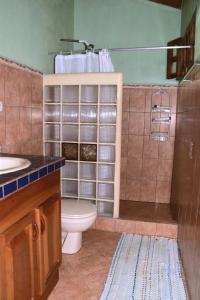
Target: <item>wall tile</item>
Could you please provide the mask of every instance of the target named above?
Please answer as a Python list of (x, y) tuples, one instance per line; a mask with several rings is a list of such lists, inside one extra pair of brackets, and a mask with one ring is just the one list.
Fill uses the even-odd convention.
[(136, 234), (149, 235), (155, 235), (156, 233), (156, 223), (150, 222), (145, 222), (137, 221), (136, 224)]
[(125, 134), (122, 134), (121, 147), (121, 157), (127, 157), (128, 153), (128, 143), (129, 135)]
[[(175, 128), (176, 116), (175, 111), (176, 93), (177, 87), (172, 87), (132, 86), (134, 87), (124, 88), (123, 95), (123, 128), (122, 141), (122, 157), (127, 159), (127, 169), (122, 171), (127, 173), (126, 182), (122, 179), (121, 184), (121, 199), (128, 200), (156, 202), (156, 181), (167, 181), (171, 180), (173, 151), (173, 144), (175, 132)], [(174, 112), (172, 115), (172, 119), (170, 129), (171, 139), (167, 142), (160, 143), (151, 139), (150, 136), (151, 131), (168, 131), (168, 126), (160, 124), (151, 124), (151, 111), (153, 103), (154, 104), (170, 105), (173, 101)], [(154, 114), (154, 117), (166, 116), (164, 114)], [(144, 180), (147, 180), (147, 187), (144, 187)], [(167, 201), (165, 196), (161, 201), (163, 202)], [(127, 123), (129, 128), (127, 132)], [(129, 112), (129, 119), (127, 122), (128, 116)], [(148, 190), (150, 191), (148, 195)]]
[(40, 108), (32, 108), (32, 139), (41, 139), (42, 137), (43, 130), (42, 117), (42, 109)]
[(174, 87), (170, 87), (169, 90), (171, 97), (171, 103), (172, 109), (172, 113), (175, 113), (176, 115), (177, 107), (177, 91), (178, 89)]
[(135, 221), (131, 221), (118, 219), (116, 220), (115, 231), (118, 232), (134, 233), (135, 233), (136, 227), (136, 223)]
[(169, 180), (167, 181), (157, 181), (156, 192), (156, 202), (163, 203), (169, 203), (170, 201), (171, 185), (171, 181)]
[(157, 178), (162, 181), (163, 178), (171, 178), (172, 174), (173, 161), (172, 160), (168, 160), (160, 159), (158, 161), (158, 171)]
[(127, 158), (123, 158), (125, 157), (121, 158), (121, 183), (124, 182), (126, 182), (127, 170)]
[(0, 145), (6, 144), (5, 143), (5, 127), (6, 129), (5, 124), (5, 110), (4, 112), (0, 112)]
[(130, 92), (129, 94), (130, 89), (128, 88), (124, 88), (123, 91), (123, 101), (122, 110), (124, 111), (128, 111), (129, 113), (129, 100), (130, 102), (129, 98)]
[(27, 72), (24, 71), (24, 74), (20, 77), (22, 77), (20, 81), (20, 87), (19, 85), (20, 91), (20, 106), (27, 107), (31, 107), (31, 98), (32, 94), (31, 87), (31, 74)]
[(144, 149), (143, 156), (146, 158), (158, 158), (158, 145), (159, 145), (158, 141), (151, 140), (149, 136), (144, 136)]
[(163, 224), (160, 223), (156, 224), (156, 235), (159, 236), (171, 238), (176, 239), (177, 237), (177, 225), (175, 224)]
[(143, 136), (129, 135), (128, 138), (128, 157), (141, 158), (143, 153)]
[[(4, 111), (0, 113), (0, 145), (2, 145), (2, 150), (9, 153), (30, 154), (42, 154), (42, 87), (42, 76), (25, 69), (17, 67), (11, 63), (7, 63), (5, 64), (0, 64), (0, 101), (3, 101), (4, 107)], [(31, 108), (32, 106), (36, 108)]]
[(145, 89), (143, 88), (132, 88), (130, 92), (130, 111), (133, 112), (145, 112)]
[(152, 108), (151, 101), (152, 103), (151, 99), (152, 100), (151, 98), (152, 94), (152, 88), (146, 88), (145, 91), (145, 112), (146, 112), (150, 113)]
[(158, 167), (159, 163), (157, 159), (145, 159), (144, 157), (143, 161), (142, 172), (142, 177), (145, 179), (156, 180)]
[(129, 134), (139, 135), (143, 135), (144, 131), (144, 113), (138, 113), (130, 112), (129, 117)]
[(41, 107), (42, 106), (43, 92), (43, 87), (41, 83), (42, 83), (42, 77), (38, 75), (33, 74), (32, 77), (32, 107), (39, 107), (37, 106)]
[(20, 83), (21, 75), (20, 70), (10, 67), (6, 66), (5, 69), (5, 105), (14, 106), (19, 106), (20, 104)]
[(20, 108), (18, 107), (7, 107), (5, 108), (6, 116), (6, 143), (7, 145), (17, 143), (20, 141), (20, 132), (19, 128), (20, 118)]
[(120, 185), (120, 200), (126, 200), (126, 185), (127, 185), (126, 181), (121, 180)]
[(122, 112), (122, 134), (128, 134), (129, 128), (129, 112)]
[(142, 159), (138, 158), (132, 158), (128, 157), (127, 164), (127, 178), (137, 179), (140, 180), (142, 173)]
[(144, 118), (144, 135), (145, 135), (149, 136), (151, 132), (151, 114), (149, 113), (145, 113)]
[(25, 107), (20, 107), (19, 128), (20, 138), (20, 142), (28, 142), (26, 141), (31, 140), (31, 133), (32, 123), (31, 108)]
[(97, 230), (104, 230), (114, 232), (115, 230), (115, 219), (108, 218), (98, 217), (96, 221), (96, 226), (95, 226)]
[(126, 193), (126, 199), (129, 200), (135, 201), (139, 201), (140, 197), (140, 192), (141, 182), (140, 180), (136, 180), (129, 178), (127, 178)]
[(171, 114), (171, 118), (170, 129), (170, 137), (175, 137), (175, 133), (176, 123), (176, 114)]
[(170, 138), (168, 141), (164, 142), (159, 142), (159, 158), (164, 159), (173, 159), (174, 149), (174, 138)]
[(5, 66), (1, 64), (0, 65), (0, 101), (3, 101), (4, 103), (5, 95), (5, 91), (4, 87), (5, 83)]
[(147, 179), (142, 179), (141, 184), (141, 193), (140, 200), (144, 202), (155, 202), (156, 192), (156, 181), (151, 180)]

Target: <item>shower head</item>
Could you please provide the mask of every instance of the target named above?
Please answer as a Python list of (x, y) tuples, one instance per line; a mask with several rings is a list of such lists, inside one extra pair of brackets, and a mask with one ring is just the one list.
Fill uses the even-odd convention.
[(69, 39), (60, 39), (60, 41), (71, 42), (76, 43), (80, 43), (84, 44), (85, 50), (92, 50), (94, 49), (94, 45), (89, 43), (90, 42), (88, 42), (84, 40)]

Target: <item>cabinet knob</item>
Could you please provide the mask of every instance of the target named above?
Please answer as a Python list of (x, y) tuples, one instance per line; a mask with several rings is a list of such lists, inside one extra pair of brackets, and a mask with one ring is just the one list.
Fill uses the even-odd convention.
[(32, 226), (32, 238), (34, 242), (38, 237), (39, 233), (38, 227), (36, 223), (33, 223)]
[(41, 216), (41, 234), (43, 234), (45, 230), (46, 226), (45, 220), (43, 216)]

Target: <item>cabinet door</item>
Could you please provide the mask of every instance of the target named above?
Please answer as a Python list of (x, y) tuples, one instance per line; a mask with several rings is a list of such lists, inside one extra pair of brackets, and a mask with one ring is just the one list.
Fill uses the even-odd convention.
[(23, 300), (36, 299), (37, 285), (37, 281), (35, 275), (37, 275), (35, 271), (37, 267), (37, 263), (35, 259), (36, 255), (36, 241), (39, 233), (37, 225), (35, 222), (35, 218), (34, 213), (30, 213), (22, 219), (13, 225), (5, 232), (0, 236), (1, 249), (2, 253), (0, 253), (1, 257), (1, 283), (0, 300)]
[(43, 204), (36, 210), (36, 217), (40, 232), (39, 241), (39, 246), (40, 268), (40, 290), (42, 295), (45, 291), (45, 290), (49, 288), (49, 284), (53, 281), (53, 277), (58, 270), (61, 260), (61, 223), (60, 200), (60, 194), (56, 194), (51, 197)]

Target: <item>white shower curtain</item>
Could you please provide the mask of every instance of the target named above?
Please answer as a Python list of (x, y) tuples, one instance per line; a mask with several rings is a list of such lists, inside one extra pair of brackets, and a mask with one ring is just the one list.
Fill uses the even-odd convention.
[(55, 73), (73, 73), (94, 72), (114, 72), (114, 67), (109, 53), (107, 49), (102, 49), (98, 54), (91, 52), (87, 52), (86, 54), (82, 54), (62, 55), (60, 54), (56, 56), (55, 61)]

